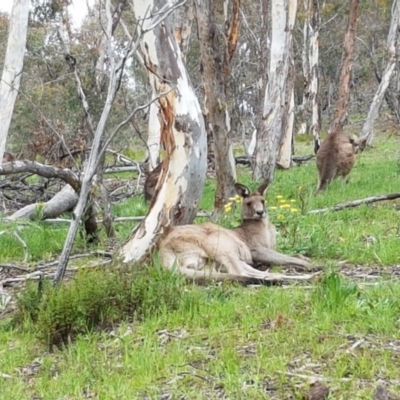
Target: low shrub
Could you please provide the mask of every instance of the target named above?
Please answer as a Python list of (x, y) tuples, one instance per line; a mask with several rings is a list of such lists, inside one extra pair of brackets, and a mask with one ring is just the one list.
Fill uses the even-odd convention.
[(18, 297), (18, 311), (14, 317), (14, 323), (20, 324), (26, 329), (34, 330), (40, 340), (51, 346), (65, 345), (79, 335), (95, 329), (103, 329), (125, 320), (142, 319), (149, 315), (153, 315), (178, 308), (183, 294), (184, 279), (180, 275), (162, 269), (156, 261), (152, 267), (135, 269), (130, 268), (96, 269), (84, 269), (78, 272), (70, 282), (64, 282), (55, 288), (49, 281), (30, 282)]

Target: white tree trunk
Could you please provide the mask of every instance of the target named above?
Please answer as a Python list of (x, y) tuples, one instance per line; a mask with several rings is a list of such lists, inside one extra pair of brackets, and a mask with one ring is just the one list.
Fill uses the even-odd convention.
[[(146, 66), (153, 72), (149, 76), (154, 94), (169, 93), (159, 98), (159, 105), (162, 116), (159, 120), (161, 124), (161, 142), (165, 151), (165, 156), (161, 173), (161, 178), (156, 188), (155, 198), (152, 202), (147, 216), (137, 227), (134, 231), (133, 236), (122, 248), (120, 254), (124, 262), (136, 262), (142, 259), (156, 242), (160, 233), (171, 224), (183, 224), (192, 222), (197, 212), (198, 202), (201, 196), (205, 178), (207, 163), (207, 156), (206, 135), (203, 118), (198, 100), (192, 87), (182, 59), (182, 55), (172, 30), (173, 26), (169, 17), (150, 32), (146, 33), (141, 44), (141, 49)], [(175, 2), (158, 0), (142, 0), (133, 2), (133, 8), (137, 19), (143, 21), (143, 29), (152, 24), (162, 12), (172, 6)]]
[[(279, 155), (277, 163), (281, 168), (286, 169), (290, 168), (292, 160), (292, 148), (293, 140), (294, 118), (295, 109), (294, 98), (294, 89), (295, 69), (292, 54), (293, 54), (292, 41), (292, 34), (289, 37), (289, 59), (288, 61), (289, 65), (286, 86), (287, 84), (285, 104), (287, 103), (284, 112), (282, 135), (279, 152)], [(297, 10), (297, 0), (289, 4), (289, 13), (288, 17), (289, 23), (289, 30), (292, 31), (294, 26)]]
[(270, 64), (268, 82), (266, 87), (263, 117), (264, 123), (263, 132), (258, 132), (254, 173), (254, 177), (257, 181), (262, 178), (272, 180), (274, 172), (283, 130), (282, 121), (284, 117), (285, 105), (286, 89), (290, 60), (290, 47), (293, 25), (297, 7), (297, 0), (273, 0), (271, 7), (271, 13), (272, 27)]
[(379, 112), (379, 110), (390, 82), (391, 77), (396, 65), (396, 59), (399, 52), (398, 45), (399, 47), (399, 37), (398, 32), (400, 21), (400, 0), (394, 0), (392, 7), (392, 14), (391, 23), (387, 40), (387, 45), (388, 61), (380, 83), (372, 101), (367, 118), (362, 129), (361, 138), (365, 138), (367, 139), (366, 143), (368, 146), (372, 144), (374, 134), (373, 130), (374, 124)]
[(32, 220), (37, 219), (43, 220), (51, 218), (56, 218), (65, 212), (74, 208), (78, 201), (78, 196), (75, 191), (70, 185), (66, 185), (55, 196), (45, 203), (31, 204), (17, 211), (6, 219), (11, 220), (15, 220), (23, 218)]
[(248, 157), (252, 157), (254, 155), (256, 146), (257, 138), (257, 129), (254, 129), (252, 135), (251, 139), (246, 151)]
[(319, 31), (320, 21), (318, 1), (312, 0), (312, 18), (309, 30), (309, 57), (310, 77), (308, 93), (309, 93), (308, 99), (311, 110), (311, 131), (315, 144), (320, 144), (320, 134), (319, 136), (320, 128), (319, 114), (318, 95), (318, 83), (319, 45)]
[(295, 104), (294, 99), (294, 90), (292, 87), (291, 91), (289, 104), (288, 113), (286, 117), (287, 121), (286, 127), (284, 135), (280, 149), (278, 164), (281, 168), (286, 169), (290, 168), (292, 159), (292, 143), (293, 139), (294, 117)]
[(303, 92), (302, 105), (301, 107), (304, 111), (304, 115), (306, 115), (306, 110), (308, 106), (309, 89), (310, 79), (310, 68), (309, 59), (310, 33), (311, 18), (310, 11), (310, 2), (313, 0), (304, 0), (304, 9), (303, 11), (305, 16), (303, 28), (303, 37), (302, 60), (303, 84)]
[(159, 106), (157, 102), (153, 102), (150, 106), (149, 117), (149, 122), (147, 144), (148, 152), (150, 167), (150, 171), (154, 169), (159, 163), (160, 149), (160, 145), (161, 127), (159, 119)]
[(2, 160), (13, 113), (14, 106), (18, 92), (22, 73), (23, 65), (26, 43), (30, 0), (14, 0), (13, 7), (11, 11), (10, 18), (8, 41), (7, 46), (2, 77), (0, 83), (0, 160)]

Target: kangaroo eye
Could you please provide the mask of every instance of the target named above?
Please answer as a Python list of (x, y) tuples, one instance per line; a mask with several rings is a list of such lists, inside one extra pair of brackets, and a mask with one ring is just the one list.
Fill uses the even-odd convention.
[(261, 201), (264, 206), (265, 204), (265, 200), (263, 200)]
[(251, 207), (252, 205), (251, 201), (250, 203), (249, 201), (247, 204), (247, 207)]

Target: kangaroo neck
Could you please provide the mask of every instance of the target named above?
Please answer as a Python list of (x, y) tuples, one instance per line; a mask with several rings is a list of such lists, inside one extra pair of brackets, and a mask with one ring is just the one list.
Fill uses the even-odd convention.
[(246, 240), (247, 233), (249, 230), (254, 231), (255, 227), (257, 231), (260, 228), (261, 232), (268, 222), (268, 218), (264, 218), (262, 219), (248, 219), (242, 220), (242, 222), (238, 227), (231, 229), (234, 231), (243, 239)]

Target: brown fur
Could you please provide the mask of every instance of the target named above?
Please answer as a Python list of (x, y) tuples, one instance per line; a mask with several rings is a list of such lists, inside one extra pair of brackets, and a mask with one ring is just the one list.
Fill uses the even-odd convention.
[(342, 131), (329, 134), (318, 150), (316, 156), (316, 161), (318, 172), (318, 181), (317, 192), (325, 190), (331, 181), (339, 176), (343, 177), (344, 183), (348, 181), (347, 177), (354, 166), (356, 152), (364, 150), (366, 140), (357, 138), (354, 134), (350, 136)]
[(12, 162), (16, 160), (15, 156), (11, 153), (7, 152), (4, 152), (2, 160), (3, 165), (5, 163), (7, 163)]
[(157, 167), (152, 170), (147, 177), (144, 184), (144, 196), (146, 201), (150, 202), (152, 199), (154, 195), (156, 186), (159, 178), (160, 173), (162, 169), (162, 163), (160, 163)]
[(227, 229), (212, 223), (207, 223), (196, 225), (173, 226), (160, 242), (159, 253), (161, 262), (164, 267), (170, 269), (176, 268), (190, 278), (209, 278), (219, 280), (240, 280), (247, 281), (253, 279), (258, 279), (262, 280), (271, 277), (270, 273), (260, 271), (250, 266), (255, 263), (286, 265), (292, 265), (308, 270), (312, 265), (307, 261), (275, 252), (276, 236), (276, 228), (268, 219), (265, 206), (264, 193), (269, 183), (265, 182), (252, 194), (246, 186), (239, 184), (235, 185), (237, 192), (243, 198), (242, 213), (242, 222), (240, 226), (234, 229)]

